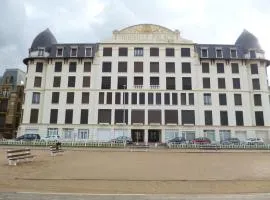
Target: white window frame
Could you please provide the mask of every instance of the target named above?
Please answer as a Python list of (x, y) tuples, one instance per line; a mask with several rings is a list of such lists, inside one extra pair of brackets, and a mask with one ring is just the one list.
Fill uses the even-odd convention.
[(134, 47), (134, 57), (143, 57), (144, 55), (144, 48), (142, 47)]
[[(212, 97), (211, 93), (204, 93), (203, 95), (204, 101), (204, 105), (212, 105)], [(210, 96), (207, 95), (207, 96), (204, 94), (210, 94)], [(206, 99), (206, 97), (207, 97), (207, 98)], [(209, 97), (211, 98), (208, 98)]]
[[(208, 48), (204, 47), (202, 48), (201, 49), (201, 58), (206, 58), (210, 57), (208, 55), (209, 51), (208, 53)], [(203, 56), (202, 51), (205, 50), (207, 51), (207, 56), (205, 57)]]
[(89, 140), (89, 129), (79, 129), (78, 132), (77, 138), (80, 140)]
[[(71, 47), (70, 50), (70, 57), (77, 57), (78, 53), (78, 47)], [(72, 50), (76, 49), (74, 50), (76, 50), (76, 55), (72, 55)]]
[(48, 128), (47, 131), (47, 136), (49, 137), (54, 136), (58, 136), (58, 128)]
[(43, 57), (45, 53), (45, 48), (41, 47), (38, 47), (38, 57)]
[[(64, 49), (63, 47), (57, 47), (56, 52), (56, 57), (63, 57)], [(58, 50), (61, 49), (62, 49), (62, 55), (58, 55)]]
[(256, 49), (249, 49), (248, 53), (249, 52), (248, 56), (249, 54), (249, 58), (251, 58), (251, 53), (253, 50), (255, 54), (255, 58), (257, 58)]
[[(237, 58), (238, 57), (237, 53), (237, 49), (235, 48), (231, 48), (230, 51), (230, 58)], [(232, 55), (231, 51), (234, 50), (236, 51), (236, 57), (232, 57)]]
[(73, 128), (63, 128), (62, 131), (64, 140), (65, 139), (70, 140), (74, 140), (75, 139), (74, 130)]
[[(222, 48), (215, 48), (216, 56), (216, 58), (223, 58), (223, 53)], [(221, 51), (221, 57), (218, 57), (217, 54), (218, 51)]]
[[(85, 57), (92, 57), (93, 53), (93, 48), (91, 47), (85, 47), (85, 52)], [(89, 49), (90, 49), (91, 52), (90, 55), (87, 55), (86, 53), (87, 51), (86, 50)]]
[[(32, 95), (32, 104), (40, 104), (40, 92), (33, 92)], [(34, 98), (34, 103), (33, 101)], [(36, 95), (35, 96), (35, 94), (36, 94)]]

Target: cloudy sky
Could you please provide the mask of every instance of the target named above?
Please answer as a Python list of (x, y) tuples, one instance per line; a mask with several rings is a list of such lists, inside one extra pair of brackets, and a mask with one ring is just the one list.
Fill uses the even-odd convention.
[(152, 23), (162, 25), (174, 30), (179, 29), (183, 37), (198, 43), (206, 43), (233, 44), (244, 28), (251, 32), (258, 37), (261, 45), (266, 52), (266, 56), (270, 59), (270, 0), (168, 0), (64, 0), (1, 0), (0, 13), (0, 76), (6, 68), (11, 68), (18, 67), (24, 70), (26, 69), (21, 60), (27, 56), (28, 49), (37, 34), (47, 28), (51, 30), (59, 43), (78, 42), (97, 42), (111, 36), (113, 30), (140, 23)]

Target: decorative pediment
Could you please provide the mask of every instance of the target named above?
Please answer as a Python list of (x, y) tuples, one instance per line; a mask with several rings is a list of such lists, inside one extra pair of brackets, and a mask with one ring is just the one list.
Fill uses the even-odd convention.
[[(175, 32), (169, 29), (158, 25), (150, 24), (138, 24), (140, 25), (136, 25), (125, 28), (117, 32), (120, 33), (150, 33), (148, 34), (155, 33), (165, 33), (170, 34)], [(175, 31), (178, 32), (179, 34), (179, 31)]]

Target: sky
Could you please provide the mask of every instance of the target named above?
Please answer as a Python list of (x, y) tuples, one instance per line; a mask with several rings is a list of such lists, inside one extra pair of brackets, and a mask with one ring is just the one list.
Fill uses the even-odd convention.
[(164, 26), (173, 30), (178, 29), (183, 37), (197, 43), (224, 44), (234, 44), (237, 38), (245, 28), (252, 33), (258, 38), (261, 45), (265, 52), (266, 58), (270, 59), (270, 0), (167, 0), (62, 0), (1, 0), (0, 11), (0, 76), (6, 68), (19, 68), (25, 71), (26, 67), (22, 61), (28, 55), (28, 51), (35, 36), (47, 28), (49, 28), (56, 38), (59, 43), (83, 43), (98, 42), (110, 37), (113, 30), (120, 29), (129, 26), (142, 23), (150, 23)]

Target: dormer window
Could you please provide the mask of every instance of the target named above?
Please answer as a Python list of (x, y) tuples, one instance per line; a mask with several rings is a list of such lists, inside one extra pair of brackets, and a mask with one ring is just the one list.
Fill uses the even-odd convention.
[(57, 48), (56, 55), (58, 57), (62, 57), (63, 55), (63, 48)]
[(256, 58), (256, 54), (255, 50), (250, 50), (249, 53), (250, 53), (250, 57), (251, 59)]
[(232, 58), (236, 58), (237, 57), (237, 53), (236, 49), (230, 49), (230, 57)]
[(70, 53), (70, 57), (76, 57), (77, 55), (77, 48), (76, 47), (72, 47)]
[(216, 49), (216, 57), (218, 58), (222, 58), (223, 57), (222, 53), (222, 49)]
[(208, 57), (208, 49), (206, 48), (202, 48), (201, 51), (201, 57), (206, 58)]
[(91, 57), (92, 55), (92, 48), (90, 47), (86, 47), (85, 50), (85, 57)]
[(38, 56), (44, 56), (44, 53), (45, 49), (43, 48), (38, 48)]

